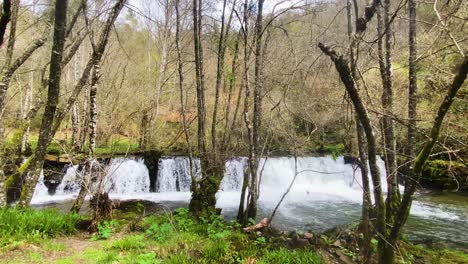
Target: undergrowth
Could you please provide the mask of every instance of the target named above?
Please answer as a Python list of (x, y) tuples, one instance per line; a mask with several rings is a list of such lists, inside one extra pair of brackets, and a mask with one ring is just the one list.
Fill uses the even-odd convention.
[(34, 242), (42, 239), (64, 235), (72, 234), (76, 232), (76, 221), (82, 217), (78, 215), (68, 214), (68, 215), (59, 213), (54, 210), (40, 210), (26, 209), (22, 210), (11, 208), (0, 209), (0, 246), (11, 245), (23, 241)]

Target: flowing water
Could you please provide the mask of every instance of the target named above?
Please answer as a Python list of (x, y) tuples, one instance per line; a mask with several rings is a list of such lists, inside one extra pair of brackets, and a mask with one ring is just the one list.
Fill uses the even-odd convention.
[[(296, 181), (277, 212), (273, 224), (284, 230), (303, 229), (310, 229), (314, 231), (322, 231), (340, 225), (345, 225), (359, 221), (362, 191), (359, 168), (345, 163), (343, 156), (336, 159), (329, 157), (301, 157), (296, 160), (291, 157), (275, 157), (261, 160), (261, 175), (259, 207), (259, 218), (269, 216), (297, 173)], [(113, 158), (105, 168), (105, 187), (110, 193), (112, 198), (124, 200), (131, 199), (141, 199), (175, 205), (187, 205), (191, 195), (189, 191), (191, 182), (189, 160), (185, 157), (163, 157), (159, 162), (155, 194), (149, 191), (150, 182), (148, 170), (142, 158)], [(417, 194), (411, 210), (410, 218), (405, 230), (411, 240), (433, 239), (445, 241), (449, 246), (460, 249), (468, 249), (468, 197), (454, 194), (435, 195), (431, 194)], [(220, 190), (217, 194), (217, 207), (221, 208), (227, 220), (236, 217), (240, 198), (240, 192), (247, 160), (239, 156), (226, 162), (225, 176), (221, 184)], [(67, 171), (55, 195), (49, 195), (42, 176), (35, 191), (32, 203), (40, 207), (53, 203), (65, 203), (78, 195), (81, 176), (76, 166), (70, 166)], [(382, 177), (382, 188), (386, 189), (384, 162), (380, 159), (378, 163)], [(195, 176), (198, 177), (200, 172), (200, 162), (195, 160)]]

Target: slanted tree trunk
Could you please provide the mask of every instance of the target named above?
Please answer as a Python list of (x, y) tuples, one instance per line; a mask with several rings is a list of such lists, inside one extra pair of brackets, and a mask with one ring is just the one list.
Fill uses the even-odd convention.
[(334, 63), (338, 73), (352, 101), (365, 133), (367, 141), (367, 148), (370, 172), (374, 188), (374, 198), (376, 206), (376, 230), (379, 234), (378, 238), (379, 240), (379, 258), (383, 257), (382, 251), (386, 248), (386, 243), (385, 239), (387, 234), (386, 221), (386, 209), (382, 191), (380, 173), (377, 164), (377, 146), (373, 131), (367, 111), (361, 99), (357, 89), (356, 84), (352, 76), (348, 63), (344, 58), (329, 47), (319, 42), (319, 47), (323, 53), (330, 57)]
[[(428, 139), (421, 150), (419, 152), (413, 164), (411, 173), (407, 182), (400, 206), (395, 218), (395, 222), (389, 236), (388, 240), (391, 245), (395, 245), (397, 241), (402, 228), (406, 222), (411, 208), (414, 192), (415, 192), (422, 174), (424, 166), (431, 153), (433, 148), (437, 142), (444, 119), (452, 104), (453, 103), (458, 92), (461, 88), (466, 79), (468, 72), (468, 56), (465, 56), (463, 62), (459, 67), (458, 72), (453, 81), (443, 101), (439, 107)], [(393, 247), (387, 247), (385, 256), (395, 256), (395, 251)], [(392, 262), (383, 261), (384, 264)]]
[[(39, 177), (40, 169), (42, 166), (45, 153), (45, 149), (52, 140), (59, 128), (61, 123), (71, 110), (83, 88), (88, 81), (91, 71), (95, 65), (99, 64), (101, 60), (107, 44), (112, 27), (116, 19), (126, 2), (126, 0), (118, 0), (113, 7), (108, 18), (104, 24), (99, 40), (93, 50), (91, 57), (86, 66), (79, 81), (75, 86), (65, 106), (56, 113), (50, 120), (49, 133), (43, 135), (48, 137), (41, 142), (41, 136), (38, 144), (38, 148), (30, 165), (32, 176), (27, 179), (22, 191), (19, 206), (28, 206), (31, 200), (33, 191)], [(39, 148), (40, 144), (46, 145), (43, 147)]]
[[(366, 143), (363, 128), (358, 115), (354, 114), (355, 120), (356, 128), (359, 163), (361, 174), (363, 193), (363, 197), (361, 217), (361, 227), (363, 235), (363, 241), (362, 250), (364, 258), (363, 262), (366, 263), (370, 260), (372, 251), (371, 246), (370, 217), (370, 211), (371, 203), (370, 194), (369, 173), (367, 164), (368, 162), (366, 151)], [(352, 11), (353, 3), (349, 0), (347, 0), (348, 37), (350, 45), (349, 50), (350, 64), (351, 74), (356, 81), (357, 61), (358, 55), (359, 53), (358, 36), (353, 28), (352, 15)], [(354, 6), (356, 21), (358, 16), (358, 7)], [(355, 24), (356, 28), (357, 24)]]
[(48, 96), (39, 136), (38, 144), (36, 148), (33, 160), (30, 167), (30, 171), (31, 175), (27, 178), (22, 190), (18, 206), (23, 207), (29, 206), (38, 179), (42, 168), (47, 147), (49, 144), (50, 140), (49, 140), (60, 95), (60, 83), (62, 71), (62, 61), (66, 31), (66, 24), (68, 1), (66, 0), (57, 0), (55, 6), (55, 12), (54, 33), (52, 50), (50, 68), (49, 81)]

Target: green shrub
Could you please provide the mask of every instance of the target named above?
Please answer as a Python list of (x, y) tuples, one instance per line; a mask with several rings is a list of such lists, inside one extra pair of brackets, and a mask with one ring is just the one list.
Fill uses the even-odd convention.
[(76, 232), (76, 222), (82, 217), (78, 215), (70, 215), (58, 213), (57, 211), (49, 209), (45, 210), (40, 210), (26, 209), (22, 210), (11, 208), (4, 209), (0, 209), (0, 246), (12, 243), (19, 240), (23, 240), (34, 241), (49, 237), (53, 237), (61, 235), (71, 234)]
[(290, 250), (283, 248), (279, 250), (268, 251), (259, 259), (258, 264), (275, 264), (279, 263), (284, 264), (318, 264), (322, 263), (321, 257), (316, 253), (312, 251), (308, 250)]
[(105, 221), (101, 223), (98, 224), (98, 232), (91, 237), (91, 240), (94, 241), (101, 240), (105, 240), (109, 239), (112, 233), (113, 228), (117, 226), (118, 222), (114, 220), (110, 221)]
[(152, 237), (157, 241), (162, 243), (166, 241), (174, 232), (172, 225), (168, 223), (164, 223), (160, 225), (155, 223), (147, 230), (146, 229), (146, 234)]

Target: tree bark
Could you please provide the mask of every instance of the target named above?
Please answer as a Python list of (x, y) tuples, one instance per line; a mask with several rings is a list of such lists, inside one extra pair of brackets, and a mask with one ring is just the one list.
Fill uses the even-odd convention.
[(4, 0), (3, 3), (3, 10), (2, 15), (0, 18), (0, 46), (2, 46), (4, 41), (4, 36), (6, 32), (7, 26), (10, 21), (11, 17), (11, 9), (12, 3), (11, 5), (11, 0)]
[(407, 178), (410, 174), (412, 168), (411, 164), (414, 158), (414, 147), (416, 134), (417, 104), (417, 45), (416, 10), (416, 0), (409, 0), (408, 3), (409, 29), (409, 59), (408, 63), (409, 73), (408, 107), (408, 116), (407, 139), (405, 151), (406, 159), (403, 168), (403, 172), (406, 184)]
[[(244, 227), (247, 223), (247, 213), (245, 212), (247, 188), (249, 188), (251, 176), (250, 178), (251, 173), (250, 169), (255, 165), (251, 163), (253, 160), (252, 156), (253, 152), (252, 129), (250, 117), (250, 97), (251, 91), (250, 87), (249, 68), (250, 56), (251, 52), (249, 42), (249, 1), (245, 0), (244, 4), (243, 39), (244, 48), (243, 52), (244, 54), (243, 84), (245, 90), (244, 107), (243, 116), (244, 114), (244, 121), (246, 126), (248, 139), (249, 147), (248, 170), (244, 172), (243, 183), (241, 191), (240, 203), (239, 206), (237, 219)], [(248, 201), (247, 204), (248, 207)]]
[[(366, 143), (363, 128), (358, 115), (354, 115), (355, 120), (357, 139), (359, 163), (361, 174), (363, 193), (363, 197), (361, 217), (361, 227), (363, 235), (363, 240), (362, 250), (364, 258), (363, 262), (366, 263), (370, 260), (372, 251), (371, 247), (370, 216), (369, 214), (371, 205), (370, 190), (368, 165), (368, 160), (366, 152)], [(357, 62), (359, 50), (358, 39), (354, 37), (354, 33), (352, 19), (352, 9), (353, 3), (349, 0), (347, 0), (347, 7), (348, 31), (348, 37), (350, 45), (349, 50), (350, 64), (350, 68), (353, 79), (356, 79)], [(357, 27), (358, 13), (358, 8), (355, 1), (354, 11), (355, 11), (356, 22), (355, 26)]]
[(262, 53), (263, 45), (262, 41), (263, 39), (263, 8), (264, 0), (258, 0), (257, 17), (255, 26), (256, 30), (255, 67), (255, 84), (254, 88), (253, 117), (252, 140), (252, 153), (251, 155), (252, 161), (249, 163), (253, 166), (250, 168), (251, 178), (249, 193), (250, 199), (248, 203), (247, 214), (247, 218), (251, 218), (255, 219), (257, 214), (258, 186), (258, 169), (261, 149), (260, 142), (260, 134), (262, 110), (263, 84), (263, 51)]
[[(32, 174), (32, 177), (27, 179), (22, 191), (19, 206), (28, 206), (31, 200), (33, 191), (40, 173), (42, 166), (46, 148), (49, 145), (60, 126), (61, 122), (71, 109), (75, 103), (78, 96), (87, 82), (91, 71), (94, 66), (100, 63), (107, 44), (112, 27), (117, 17), (125, 4), (126, 0), (118, 0), (112, 9), (107, 20), (104, 24), (98, 43), (93, 50), (92, 55), (85, 68), (79, 81), (75, 86), (64, 108), (59, 110), (55, 115), (53, 115), (47, 123), (49, 123), (48, 134), (41, 133), (39, 142), (32, 162), (30, 166)], [(38, 147), (42, 144), (41, 148)]]
[[(382, 191), (380, 173), (377, 164), (377, 146), (373, 131), (367, 111), (361, 99), (357, 90), (356, 85), (347, 62), (344, 58), (329, 47), (319, 42), (319, 47), (323, 53), (330, 57), (332, 61), (333, 61), (343, 83), (352, 101), (365, 133), (367, 141), (367, 148), (370, 172), (374, 188), (374, 198), (376, 205), (376, 212), (377, 216), (376, 225), (376, 230), (379, 234), (379, 252), (380, 254), (385, 247), (386, 243), (385, 239), (386, 235), (386, 209)], [(383, 255), (379, 255), (380, 258)]]
[(182, 124), (189, 155), (189, 159), (190, 175), (192, 182), (192, 189), (196, 189), (196, 181), (194, 169), (193, 158), (193, 151), (192, 146), (190, 140), (190, 134), (188, 126), (187, 121), (184, 96), (184, 81), (182, 57), (182, 50), (180, 42), (181, 20), (179, 9), (179, 0), (175, 0), (176, 24), (176, 29), (175, 40), (177, 55), (177, 68), (179, 80), (180, 103), (182, 120)]
[(393, 85), (392, 62), (392, 36), (393, 32), (390, 20), (390, 0), (384, 0), (384, 7), (383, 18), (380, 10), (378, 10), (378, 32), (379, 38), (378, 43), (379, 57), (379, 61), (383, 90), (381, 99), (383, 110), (383, 115), (381, 119), (382, 125), (382, 135), (383, 149), (387, 178), (387, 197), (386, 201), (387, 213), (387, 217), (386, 221), (389, 226), (393, 224), (395, 214), (397, 210), (400, 199), (400, 195), (398, 185), (396, 155), (396, 145), (394, 132), (393, 109)]
[(60, 83), (62, 71), (62, 61), (66, 31), (66, 24), (68, 1), (66, 0), (57, 0), (55, 6), (55, 12), (54, 33), (50, 69), (48, 95), (47, 101), (41, 127), (39, 137), (38, 143), (30, 170), (31, 175), (27, 178), (22, 190), (18, 206), (23, 207), (29, 206), (38, 179), (42, 168), (47, 147), (50, 141), (49, 139), (54, 118), (59, 100), (60, 90)]
[(468, 56), (465, 56), (463, 62), (459, 67), (458, 72), (453, 81), (443, 101), (439, 107), (428, 140), (418, 154), (413, 164), (413, 168), (409, 176), (399, 209), (398, 213), (395, 219), (395, 223), (390, 234), (389, 241), (392, 245), (396, 243), (402, 227), (406, 223), (412, 203), (412, 198), (421, 177), (424, 166), (431, 153), (433, 148), (437, 142), (444, 119), (452, 104), (453, 103), (458, 92), (461, 88), (466, 79), (468, 72)]

